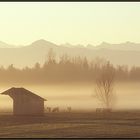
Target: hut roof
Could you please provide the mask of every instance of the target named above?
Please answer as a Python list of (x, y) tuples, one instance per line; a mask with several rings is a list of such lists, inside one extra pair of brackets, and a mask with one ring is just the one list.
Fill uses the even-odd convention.
[(10, 95), (14, 93), (15, 94), (25, 94), (33, 97), (36, 98), (46, 101), (47, 100), (43, 98), (30, 91), (26, 89), (21, 87), (22, 88), (17, 88), (13, 87), (9, 89), (1, 93), (1, 94), (6, 95)]

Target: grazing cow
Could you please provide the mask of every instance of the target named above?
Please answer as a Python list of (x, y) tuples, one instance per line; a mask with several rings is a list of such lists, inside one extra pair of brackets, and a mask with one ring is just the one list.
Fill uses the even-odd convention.
[(96, 113), (108, 113), (112, 111), (111, 108), (96, 108)]
[(100, 113), (102, 109), (103, 108), (96, 108), (96, 113)]
[(46, 108), (47, 112), (51, 112), (51, 107), (48, 107)]
[(52, 109), (52, 112), (59, 112), (59, 107), (56, 107)]
[(71, 107), (67, 107), (67, 111), (70, 112), (71, 112), (72, 108)]

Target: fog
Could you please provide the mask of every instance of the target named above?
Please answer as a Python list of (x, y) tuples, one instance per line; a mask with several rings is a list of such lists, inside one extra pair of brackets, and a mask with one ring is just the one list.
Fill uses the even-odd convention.
[[(90, 83), (86, 83), (82, 84), (72, 83), (74, 84), (70, 84), (50, 85), (39, 85), (41, 86), (33, 85), (27, 85), (21, 86), (20, 84), (16, 85), (6, 85), (0, 86), (0, 92), (12, 87), (23, 87), (43, 97), (48, 100), (45, 103), (45, 109), (47, 106), (52, 107), (57, 107), (57, 105), (60, 109), (61, 110), (59, 111), (64, 110), (69, 106), (71, 106), (73, 110), (95, 110), (95, 108), (100, 107), (101, 107), (101, 105), (99, 101), (92, 95), (96, 94), (94, 92), (94, 85)], [(114, 104), (114, 109), (140, 109), (140, 101), (139, 103), (140, 97), (140, 83), (136, 82), (118, 82), (120, 83), (115, 83), (114, 89), (115, 97), (116, 95), (116, 100)], [(0, 95), (0, 112), (7, 111), (7, 110), (11, 112), (13, 107), (12, 103), (12, 99), (8, 96), (4, 95)]]

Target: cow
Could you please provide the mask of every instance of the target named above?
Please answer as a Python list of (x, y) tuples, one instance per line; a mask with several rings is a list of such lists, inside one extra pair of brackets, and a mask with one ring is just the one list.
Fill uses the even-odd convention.
[(70, 112), (71, 112), (72, 108), (71, 107), (67, 107), (67, 111)]
[(47, 112), (51, 112), (51, 107), (48, 107), (46, 108)]
[(59, 107), (56, 107), (52, 109), (52, 112), (59, 112)]
[(111, 108), (96, 108), (96, 113), (110, 113), (112, 111)]

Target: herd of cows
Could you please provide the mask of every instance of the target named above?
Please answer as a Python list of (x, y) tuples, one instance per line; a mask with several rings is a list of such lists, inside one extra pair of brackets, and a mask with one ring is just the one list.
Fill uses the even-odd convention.
[[(48, 107), (47, 106), (46, 111), (50, 113), (50, 112), (54, 113), (55, 112), (59, 112), (60, 111), (59, 107), (53, 107), (55, 108)], [(71, 107), (67, 107), (66, 112), (71, 112), (72, 110), (72, 108)]]
[[(95, 112), (98, 113), (108, 113), (112, 112), (112, 109), (110, 108), (96, 108)], [(47, 106), (46, 111), (50, 113), (53, 112), (51, 113), (59, 112), (60, 112), (60, 111), (59, 107), (53, 107), (55, 108), (48, 107)], [(72, 110), (72, 108), (71, 107), (67, 107), (65, 111), (67, 112), (71, 112)]]

